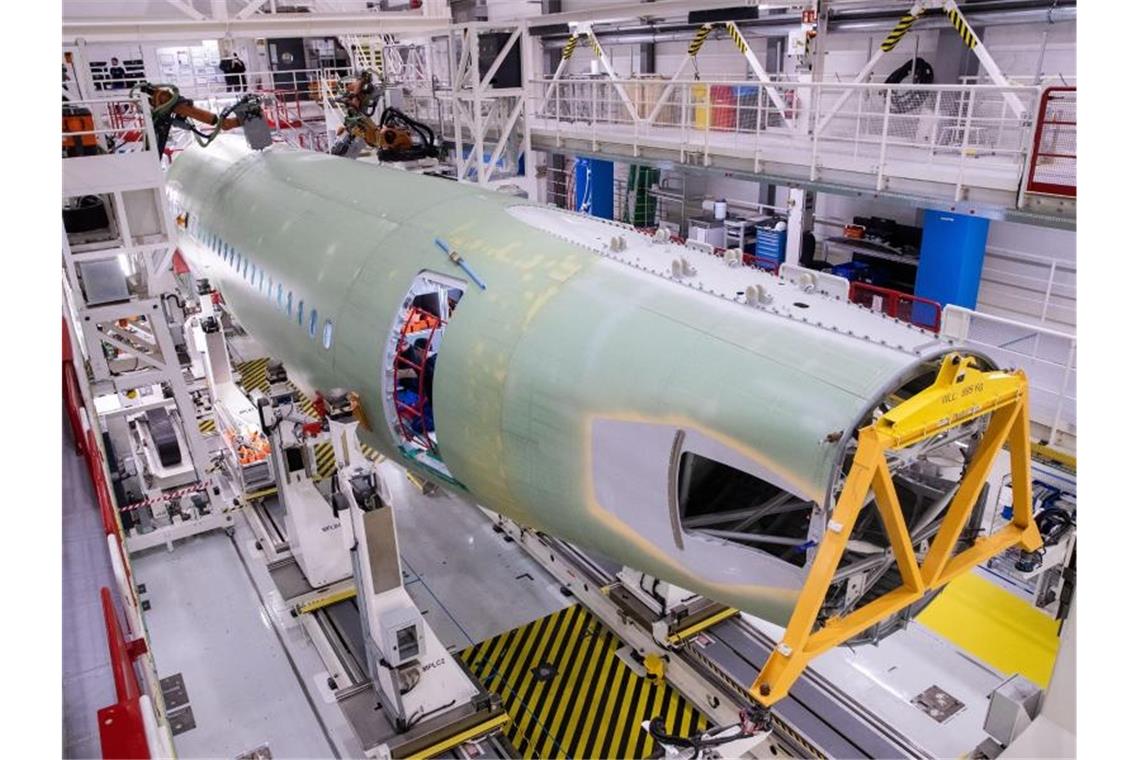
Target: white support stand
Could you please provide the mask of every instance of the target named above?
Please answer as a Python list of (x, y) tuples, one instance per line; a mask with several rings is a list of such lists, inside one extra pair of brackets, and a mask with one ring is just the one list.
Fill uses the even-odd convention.
[(349, 414), (332, 413), (328, 420), (338, 467), (333, 498), (339, 513), (348, 510), (342, 535), (350, 552), (367, 654), (369, 675), (386, 711), (400, 732), (454, 704), (466, 703), (479, 692), (424, 620), (403, 584), (394, 512), (387, 484), (373, 462), (363, 455), (356, 433), (357, 421)]
[[(450, 79), (452, 83), (456, 177), (459, 182), (470, 182), (491, 188), (519, 184), (532, 200), (537, 194), (536, 183), (532, 183), (533, 156), (526, 156), (527, 173), (521, 177), (509, 172), (504, 176), (495, 176), (497, 166), (504, 156), (512, 156), (506, 149), (511, 146), (517, 151), (529, 151), (529, 123), (522, 118), (526, 104), (526, 79), (529, 75), (527, 67), (532, 57), (525, 48), (521, 25), (504, 27), (486, 23), (470, 23), (451, 27), (448, 32)], [(523, 80), (520, 87), (495, 87), (492, 82), (508, 55), (517, 45)], [(479, 54), (481, 34), (504, 31), (511, 30), (499, 53), (484, 72), (480, 67)]]
[[(198, 424), (198, 413), (193, 396), (205, 390), (182, 370), (178, 347), (189, 340), (171, 265), (175, 253), (174, 226), (163, 188), (164, 181), (148, 104), (126, 95), (121, 98), (71, 101), (91, 111), (99, 141), (122, 138), (123, 128), (110, 128), (116, 119), (139, 117), (146, 137), (143, 150), (71, 156), (63, 161), (63, 199), (96, 196), (105, 204), (107, 227), (69, 233), (62, 229), (62, 266), (65, 313), (76, 329), (82, 362), (78, 374), (92, 400), (97, 434), (107, 433), (118, 461), (108, 461), (109, 468), (140, 484), (129, 491), (137, 524), (127, 529), (124, 544), (130, 553), (161, 544), (171, 548), (174, 540), (232, 524), (231, 507), (222, 496), (214, 474), (210, 451)], [(182, 461), (163, 466), (144, 413), (161, 408), (168, 412)], [(91, 83), (81, 44), (76, 48), (76, 70), (81, 92)]]
[(815, 193), (801, 188), (789, 188), (787, 227), (787, 239), (785, 255), (785, 262), (795, 266), (801, 265), (803, 232), (814, 228)]
[(270, 431), (271, 456), (279, 499), (285, 508), (286, 531), (291, 553), (311, 587), (319, 589), (349, 578), (353, 573), (350, 555), (344, 549), (341, 520), (328, 501), (317, 488), (311, 477), (312, 465), (308, 462), (310, 449), (294, 435), (292, 423), (299, 421), (291, 413), (291, 402), (278, 403), (263, 397), (257, 401), (264, 428)]

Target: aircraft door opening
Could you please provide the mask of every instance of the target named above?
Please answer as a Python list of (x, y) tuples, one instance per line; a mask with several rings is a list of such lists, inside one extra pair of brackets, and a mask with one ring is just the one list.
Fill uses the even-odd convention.
[(405, 455), (449, 477), (449, 473), (439, 454), (435, 426), (434, 411), (435, 367), (442, 340), (448, 324), (464, 293), (465, 282), (432, 272), (421, 272), (413, 282), (398, 313), (384, 358), (386, 414), (390, 429), (398, 447)]

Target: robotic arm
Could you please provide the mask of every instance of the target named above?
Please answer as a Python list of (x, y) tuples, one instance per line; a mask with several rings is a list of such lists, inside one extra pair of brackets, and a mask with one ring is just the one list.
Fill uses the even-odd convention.
[[(247, 94), (218, 114), (196, 107), (192, 100), (181, 96), (176, 86), (167, 84), (154, 84), (143, 82), (132, 88), (132, 94), (140, 92), (147, 96), (152, 112), (159, 153), (164, 153), (171, 127), (176, 127), (192, 132), (199, 145), (207, 146), (222, 132), (241, 127), (250, 147), (255, 150), (261, 150), (272, 144), (272, 137), (257, 95)], [(209, 127), (206, 131), (200, 130), (199, 125)]]
[(414, 160), (437, 157), (439, 153), (433, 129), (393, 107), (385, 107), (377, 121), (374, 116), (384, 92), (376, 82), (380, 77), (365, 69), (355, 78), (339, 83), (340, 92), (330, 100), (341, 111), (344, 124), (338, 131), (339, 138), (329, 151), (334, 155), (351, 156), (358, 152), (361, 142), (375, 149), (380, 162)]

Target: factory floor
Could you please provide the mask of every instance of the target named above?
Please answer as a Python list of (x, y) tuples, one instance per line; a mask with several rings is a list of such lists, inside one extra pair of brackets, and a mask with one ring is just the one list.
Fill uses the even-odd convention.
[[(195, 727), (175, 736), (176, 750), (183, 757), (230, 756), (267, 746), (274, 757), (312, 757), (359, 756), (362, 751), (325, 684), (324, 668), (299, 623), (290, 616), (266, 569), (249, 526), (239, 518), (233, 537), (217, 531), (178, 543), (172, 553), (159, 548), (132, 557), (136, 581), (145, 584), (150, 609), (145, 614), (160, 678), (181, 673)], [(407, 589), (444, 645), (455, 652), (566, 607), (570, 601), (559, 593), (557, 584), (514, 544), (506, 543), (482, 513), (444, 494), (422, 496), (391, 463), (384, 463), (396, 504), (402, 556), (409, 577)]]
[(115, 693), (99, 589), (114, 584), (106, 537), (84, 458), (76, 453), (71, 433), (64, 413), (62, 444), (62, 692), (63, 701), (62, 756), (69, 758), (101, 757), (96, 711), (115, 702)]

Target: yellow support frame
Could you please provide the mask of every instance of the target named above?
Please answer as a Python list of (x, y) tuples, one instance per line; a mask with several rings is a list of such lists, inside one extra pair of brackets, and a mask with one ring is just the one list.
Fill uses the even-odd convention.
[[(771, 654), (749, 691), (753, 699), (767, 707), (786, 696), (795, 680), (815, 657), (896, 613), (969, 570), (1014, 545), (1031, 552), (1043, 545), (1032, 514), (1028, 401), (1028, 383), (1023, 370), (981, 372), (974, 359), (951, 353), (944, 358), (934, 383), (860, 430), (853, 462), (781, 642)], [(992, 417), (922, 563), (916, 557), (886, 459), (887, 452), (904, 449), (988, 414)], [(868, 491), (872, 492), (902, 578), (902, 585), (848, 614), (828, 619), (816, 632), (812, 630)], [(1010, 450), (1013, 497), (1013, 520), (990, 536), (982, 537), (956, 556), (951, 556), (1000, 451), (1007, 444)]]

